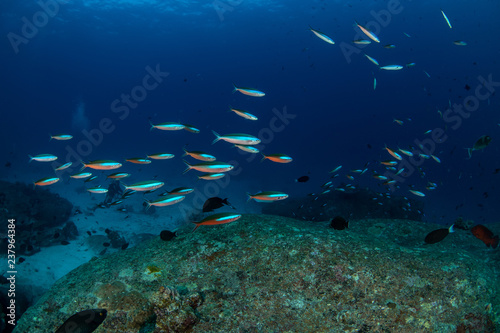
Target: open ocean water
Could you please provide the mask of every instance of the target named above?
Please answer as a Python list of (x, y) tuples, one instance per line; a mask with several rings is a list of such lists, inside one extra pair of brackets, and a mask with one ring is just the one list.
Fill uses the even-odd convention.
[[(368, 189), (386, 196), (399, 196), (424, 201), (423, 221), (450, 226), (459, 216), (483, 224), (499, 223), (500, 190), (500, 43), (499, 1), (318, 1), (230, 0), (146, 1), (50, 0), (30, 1), (2, 0), (0, 4), (0, 104), (0, 173), (2, 180), (32, 183), (45, 177), (57, 177), (61, 180), (44, 188), (58, 194), (76, 191), (78, 184), (68, 177), (80, 171), (81, 161), (112, 160), (124, 164), (118, 171), (131, 172), (126, 184), (154, 179), (165, 182), (165, 188), (184, 186), (220, 195), (245, 206), (246, 192), (281, 191), (296, 199), (321, 192), (323, 183), (332, 180), (331, 191)], [(184, 174), (183, 149), (207, 152), (235, 167), (218, 181), (197, 180), (198, 170)], [(285, 154), (293, 159), (292, 163), (260, 162), (262, 155), (244, 152), (221, 140), (212, 144), (218, 134), (245, 133), (262, 140), (256, 147), (265, 155)], [(124, 160), (133, 157), (145, 158), (152, 153), (173, 153), (174, 159), (153, 161), (146, 165), (134, 165)], [(151, 130), (151, 125), (166, 122), (189, 124), (200, 132)], [(59, 158), (51, 163), (32, 161), (27, 157), (51, 153)], [(234, 90), (234, 85), (264, 92), (265, 96), (257, 97)], [(250, 120), (230, 111), (231, 106), (256, 116), (259, 120)], [(50, 140), (50, 135), (71, 134), (72, 140)], [(241, 212), (260, 212), (259, 205), (252, 203)], [(53, 168), (72, 161), (72, 166), (55, 174)], [(91, 185), (109, 186), (103, 176)], [(181, 204), (184, 210), (195, 204), (187, 199)], [(295, 182), (301, 175), (310, 177), (307, 182)], [(392, 160), (392, 169), (382, 164)], [(78, 207), (78, 196), (70, 200)], [(197, 161), (184, 156), (190, 164)]]

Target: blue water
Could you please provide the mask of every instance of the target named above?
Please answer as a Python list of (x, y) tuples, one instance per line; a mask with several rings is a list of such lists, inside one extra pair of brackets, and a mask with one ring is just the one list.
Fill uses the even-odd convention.
[[(500, 83), (500, 47), (498, 41), (500, 4), (495, 1), (462, 2), (452, 1), (288, 1), (80, 1), (40, 2), (52, 5), (48, 16), (36, 1), (3, 0), (0, 4), (1, 28), (1, 153), (1, 178), (29, 182), (52, 174), (49, 169), (27, 163), (27, 154), (54, 153), (62, 164), (68, 160), (124, 159), (159, 152), (176, 153), (175, 160), (155, 162), (136, 171), (133, 181), (142, 181), (154, 176), (173, 184), (197, 186), (195, 170), (183, 175), (182, 146), (214, 154), (220, 161), (238, 161), (238, 175), (231, 175), (226, 190), (244, 201), (246, 192), (275, 189), (297, 197), (321, 190), (319, 186), (329, 179), (328, 171), (342, 164), (335, 186), (348, 183), (380, 192), (411, 197), (409, 185), (425, 193), (425, 221), (449, 224), (459, 216), (482, 223), (497, 223), (500, 177), (494, 170), (500, 168), (499, 83), (493, 86), (474, 112), (453, 129), (454, 122), (446, 123), (437, 111), (445, 112), (449, 104), (463, 104), (466, 97), (475, 97), (480, 76)], [(448, 140), (435, 144), (433, 152), (441, 161), (427, 160), (420, 166), (426, 174), (421, 178), (419, 171), (401, 180), (393, 192), (371, 176), (373, 171), (383, 174), (385, 170), (379, 162), (391, 158), (383, 146), (406, 148), (430, 137), (423, 132), (437, 128), (444, 129)], [(285, 153), (295, 158), (291, 164), (278, 164), (240, 153), (225, 141), (212, 144), (213, 130), (221, 134), (240, 132), (262, 137), (264, 154)], [(122, 94), (142, 91), (143, 79), (155, 68), (166, 74), (158, 81), (148, 80), (155, 87), (125, 114), (125, 104), (120, 101)], [(156, 123), (170, 121), (188, 123), (200, 129), (202, 133), (150, 131), (149, 121)], [(355, 20), (375, 31), (382, 42), (361, 48), (351, 43), (353, 39), (366, 38), (354, 25)], [(380, 70), (363, 56), (363, 51), (378, 60), (381, 65), (416, 63), (415, 67), (394, 71)], [(494, 139), (484, 151), (475, 151), (469, 161), (466, 149), (485, 133)], [(266, 97), (256, 98), (232, 92), (232, 83), (265, 91)], [(229, 105), (255, 114), (260, 120), (252, 122), (227, 111)], [(326, 44), (308, 29), (309, 25), (335, 39), (336, 45)], [(48, 134), (70, 133), (75, 139), (65, 142), (48, 141)], [(368, 171), (351, 182), (345, 176), (352, 169), (364, 169), (367, 162)], [(23, 27), (28, 22), (38, 24), (36, 33), (23, 37)], [(295, 178), (309, 174), (310, 181), (304, 184), (294, 183)], [(429, 191), (424, 188), (429, 181), (439, 184), (436, 190)], [(390, 13), (381, 24), (373, 13)], [(449, 28), (439, 9), (446, 11), (453, 28)], [(108, 121), (106, 134), (99, 129), (102, 120)], [(343, 51), (347, 47), (357, 51), (348, 58)], [(465, 40), (468, 46), (453, 45), (454, 40)], [(387, 44), (396, 44), (395, 50), (382, 48)], [(403, 126), (393, 123), (393, 118), (403, 120)], [(93, 133), (94, 142), (90, 142), (85, 133)], [(377, 88), (373, 89), (373, 77), (377, 78)], [(55, 192), (63, 183), (52, 185)], [(289, 116), (283, 120), (284, 109)]]

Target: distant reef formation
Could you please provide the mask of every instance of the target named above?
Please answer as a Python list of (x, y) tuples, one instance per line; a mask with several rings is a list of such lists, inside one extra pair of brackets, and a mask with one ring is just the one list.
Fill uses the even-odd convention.
[(424, 209), (424, 204), (422, 201), (400, 196), (392, 196), (375, 192), (368, 189), (359, 189), (340, 191), (333, 190), (325, 194), (312, 194), (302, 198), (292, 198), (270, 204), (263, 205), (262, 212), (265, 214), (277, 215), (309, 221), (325, 221), (330, 220), (334, 217), (339, 215), (349, 219), (379, 218), (402, 219), (406, 219), (418, 221), (422, 220)]
[[(45, 234), (46, 232), (55, 228), (62, 227), (71, 215), (73, 206), (69, 201), (49, 191), (39, 187), (33, 188), (33, 186), (20, 183), (12, 183), (4, 181), (0, 181), (0, 218), (6, 226), (8, 219), (15, 219), (16, 231), (16, 253), (29, 255), (37, 251), (37, 250), (47, 238)], [(2, 245), (2, 251), (6, 251), (7, 247)], [(8, 231), (5, 227), (4, 232)]]
[(467, 230), (458, 230), (437, 244), (425, 245), (423, 240), (429, 232), (442, 226), (406, 220), (377, 219), (351, 220), (348, 228), (340, 231), (329, 227), (329, 222), (311, 223), (277, 216), (259, 215), (244, 215), (240, 220), (226, 225), (202, 226), (193, 233), (179, 231), (177, 237), (164, 239), (157, 237), (130, 249), (92, 260), (64, 276), (22, 316), (15, 329), (15, 333), (27, 332), (52, 333), (71, 316), (86, 309), (107, 309), (107, 318), (94, 332), (132, 332), (151, 333), (170, 332), (478, 332), (499, 332), (500, 279), (495, 269), (500, 261), (499, 251), (488, 248)]

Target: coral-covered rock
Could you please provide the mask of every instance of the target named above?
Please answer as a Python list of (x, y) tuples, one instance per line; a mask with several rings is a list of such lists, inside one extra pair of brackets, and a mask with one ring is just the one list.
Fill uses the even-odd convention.
[[(45, 231), (61, 226), (67, 221), (71, 214), (73, 206), (69, 201), (43, 188), (30, 186), (25, 184), (0, 181), (0, 216), (0, 220), (5, 221), (12, 218), (16, 218), (16, 242), (18, 245), (15, 251), (19, 254), (29, 255), (36, 252), (40, 246), (44, 246), (44, 242), (46, 238)], [(7, 246), (1, 246), (3, 252), (6, 250)]]
[(499, 277), (495, 265), (500, 261), (499, 252), (487, 248), (468, 231), (458, 230), (436, 244), (426, 245), (423, 240), (428, 233), (440, 226), (405, 220), (350, 220), (349, 227), (340, 231), (329, 227), (329, 222), (311, 223), (276, 216), (245, 215), (239, 221), (228, 224), (201, 228), (194, 233), (182, 233), (167, 243), (158, 237), (130, 249), (90, 261), (61, 278), (39, 301), (24, 314), (16, 326), (15, 333), (33, 332), (51, 333), (69, 317), (84, 309), (105, 308), (108, 312), (107, 317), (94, 333), (227, 332), (438, 332), (442, 333), (499, 331), (500, 326), (496, 312), (500, 305)]

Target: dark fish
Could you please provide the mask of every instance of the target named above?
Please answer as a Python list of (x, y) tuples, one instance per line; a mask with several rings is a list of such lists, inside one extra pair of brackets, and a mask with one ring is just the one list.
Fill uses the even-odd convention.
[(467, 83), (464, 88), (465, 88), (465, 90), (469, 91), (471, 88)]
[(225, 204), (233, 209), (235, 209), (227, 200), (227, 198), (223, 199), (222, 199), (218, 197), (213, 197), (206, 200), (203, 206), (203, 212), (210, 212), (214, 210), (223, 207)]
[(472, 148), (467, 148), (469, 156), (470, 159), (471, 157), (472, 152), (477, 150), (481, 150), (485, 148), (489, 145), (492, 140), (491, 136), (485, 135), (481, 137), (474, 143), (474, 144)]
[(127, 249), (129, 245), (129, 243), (126, 243), (122, 245), (121, 248), (123, 250)]
[(98, 176), (93, 176), (88, 178), (84, 181), (85, 183), (90, 182), (98, 178)]
[(494, 236), (493, 232), (487, 228), (483, 225), (475, 225), (471, 230), (472, 234), (477, 238), (481, 240), (489, 247), (495, 248), (498, 246), (499, 242), (499, 236)]
[(22, 257), (19, 257), (18, 261), (18, 265), (19, 264), (25, 261), (26, 260)]
[(330, 224), (330, 227), (335, 229), (336, 230), (344, 230), (342, 229), (348, 228), (349, 221), (345, 220), (343, 217), (337, 216), (333, 218)]
[(56, 232), (53, 237), (55, 238), (53, 239), (56, 239), (61, 235), (57, 232)]
[(103, 244), (104, 247), (109, 247), (111, 244), (107, 242), (106, 242), (104, 243)]
[(160, 238), (164, 241), (169, 241), (175, 237), (176, 237), (176, 233), (168, 230), (162, 230), (160, 234)]
[(453, 225), (448, 228), (444, 228), (435, 230), (429, 233), (424, 239), (425, 243), (429, 244), (433, 244), (437, 243), (441, 241), (450, 233), (454, 232), (454, 227), (453, 229)]
[(68, 245), (71, 244), (67, 241), (61, 241), (61, 245)]
[(72, 316), (63, 323), (63, 325), (58, 328), (55, 333), (65, 333), (70, 332), (89, 333), (94, 332), (101, 324), (105, 319), (107, 315), (107, 310), (103, 309), (91, 309), (79, 312)]
[(87, 234), (90, 236), (93, 234), (89, 231), (87, 231)]
[(298, 178), (294, 181), (297, 182), (307, 182), (310, 178), (307, 176), (302, 176)]

